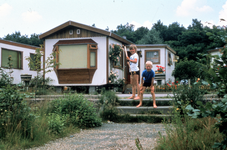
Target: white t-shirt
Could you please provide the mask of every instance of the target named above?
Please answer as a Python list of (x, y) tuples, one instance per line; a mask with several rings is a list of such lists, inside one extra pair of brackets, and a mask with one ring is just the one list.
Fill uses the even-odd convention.
[(137, 61), (138, 62), (134, 63), (130, 61), (130, 67), (131, 71), (139, 71), (138, 65), (139, 59), (138, 55), (139, 54), (135, 53), (129, 57), (131, 58), (129, 59), (134, 60), (136, 57)]

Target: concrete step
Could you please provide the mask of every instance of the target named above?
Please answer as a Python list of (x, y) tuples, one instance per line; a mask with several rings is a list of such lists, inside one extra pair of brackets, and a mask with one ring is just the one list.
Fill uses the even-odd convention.
[[(119, 105), (122, 106), (137, 106), (139, 104), (139, 100), (127, 99), (119, 99)], [(156, 100), (156, 104), (159, 106), (168, 106), (172, 105), (172, 99), (168, 98), (157, 98)], [(143, 101), (143, 106), (151, 106), (153, 105), (153, 101), (152, 99), (144, 98)]]
[(132, 106), (116, 106), (116, 107), (119, 111), (119, 113), (124, 114), (128, 114), (126, 113), (131, 114), (167, 114), (171, 113), (171, 112), (173, 108), (173, 106), (159, 106), (156, 108), (143, 106), (136, 108), (138, 107)]
[(153, 116), (154, 117), (170, 117), (173, 115), (169, 114), (129, 114), (129, 116), (136, 117), (144, 116), (145, 118), (145, 116), (149, 117)]

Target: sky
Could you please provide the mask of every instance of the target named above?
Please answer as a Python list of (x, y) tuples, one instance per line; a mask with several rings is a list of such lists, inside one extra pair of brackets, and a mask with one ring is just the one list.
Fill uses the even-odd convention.
[[(192, 19), (197, 19), (202, 22), (204, 26), (216, 25), (225, 26), (227, 25), (227, 0), (0, 0), (0, 38), (2, 38), (8, 34), (11, 34), (20, 31), (22, 35), (41, 34), (46, 32), (70, 20), (76, 22), (92, 26), (94, 23), (96, 27), (104, 30), (108, 27), (111, 30), (116, 30), (118, 25), (124, 25), (128, 23), (135, 25), (135, 30), (140, 27), (143, 26), (151, 29), (153, 24), (160, 20), (165, 26), (177, 22), (181, 25), (187, 28), (188, 26), (192, 24)], [(226, 20), (226, 22), (220, 20), (221, 18)]]

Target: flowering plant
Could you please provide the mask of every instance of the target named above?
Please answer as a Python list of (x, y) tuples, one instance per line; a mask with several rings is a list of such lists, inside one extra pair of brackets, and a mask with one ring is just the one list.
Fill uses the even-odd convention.
[(115, 86), (116, 88), (117, 86), (117, 90), (118, 92), (122, 92), (124, 84), (125, 84), (125, 78), (121, 79), (119, 79), (117, 73), (119, 72), (115, 72), (111, 71), (110, 74), (109, 78), (107, 79), (109, 79), (109, 83), (107, 84), (111, 84)]
[(160, 66), (156, 65), (157, 69), (158, 67), (157, 72), (164, 72), (165, 71), (165, 67)]
[(113, 65), (117, 65), (117, 64), (120, 60), (122, 50), (123, 52), (123, 47), (122, 49), (121, 45), (115, 44), (110, 44), (109, 58)]

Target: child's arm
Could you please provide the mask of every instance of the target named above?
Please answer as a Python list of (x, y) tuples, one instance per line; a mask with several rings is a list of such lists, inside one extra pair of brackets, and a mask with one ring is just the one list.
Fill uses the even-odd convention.
[(133, 60), (131, 60), (128, 56), (127, 59), (128, 60), (133, 63), (137, 63), (137, 58), (136, 58)]

